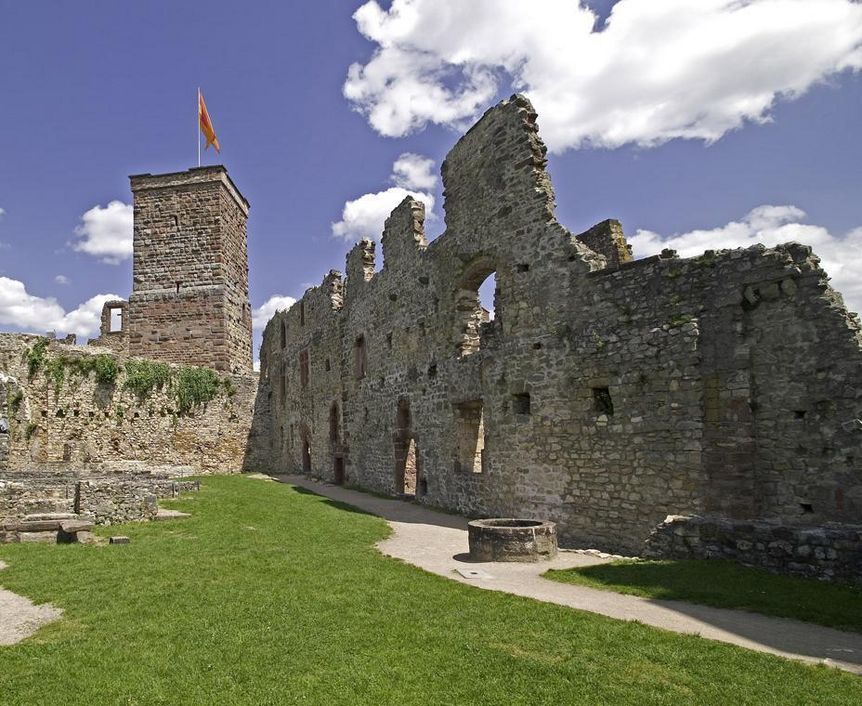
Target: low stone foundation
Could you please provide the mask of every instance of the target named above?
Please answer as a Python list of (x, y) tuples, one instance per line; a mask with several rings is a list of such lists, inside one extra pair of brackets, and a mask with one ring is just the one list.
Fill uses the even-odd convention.
[(96, 524), (107, 525), (132, 521), (146, 521), (154, 519), (158, 511), (158, 498), (175, 497), (181, 493), (199, 490), (200, 482), (141, 476), (97, 476), (80, 478), (66, 475), (33, 475), (0, 480), (0, 523), (19, 521), (38, 514), (74, 515)]
[(773, 572), (832, 581), (836, 580), (862, 585), (862, 525), (842, 525), (814, 527), (791, 526), (761, 522), (747, 522), (707, 516), (668, 516), (665, 521), (656, 527), (648, 539), (642, 556), (650, 558), (693, 559), (724, 559), (766, 569)]
[(499, 518), (474, 520), (468, 523), (468, 534), (471, 560), (483, 562), (499, 561), (512, 562), (534, 562), (550, 559), (557, 555), (557, 542), (556, 525), (552, 522), (524, 519)]
[(0, 543), (79, 543), (92, 544), (99, 543), (99, 539), (92, 534), (93, 522), (74, 513), (47, 513), (27, 515), (22, 519), (0, 521)]

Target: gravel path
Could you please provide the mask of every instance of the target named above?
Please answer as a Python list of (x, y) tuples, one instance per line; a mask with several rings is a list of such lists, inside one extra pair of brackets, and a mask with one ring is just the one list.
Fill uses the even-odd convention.
[[(537, 564), (500, 563), (474, 563), (469, 561), (465, 518), (432, 511), (415, 504), (375, 496), (291, 475), (277, 479), (385, 518), (394, 530), (392, 536), (378, 544), (380, 551), (436, 574), (484, 589), (506, 592), (626, 620), (633, 620), (675, 632), (690, 634), (803, 661), (824, 663), (862, 675), (862, 634), (846, 632), (812, 624), (748, 612), (708, 607), (676, 601), (654, 600), (551, 581), (540, 576), (549, 568), (566, 568), (601, 563), (608, 560), (583, 552), (562, 551), (554, 561)], [(478, 569), (479, 577), (469, 578), (458, 573)]]
[[(41, 626), (57, 619), (62, 615), (62, 610), (55, 608), (49, 604), (35, 605), (28, 599), (0, 587), (0, 646), (12, 645), (35, 633)], [(0, 560), (0, 570), (6, 568), (6, 564)]]

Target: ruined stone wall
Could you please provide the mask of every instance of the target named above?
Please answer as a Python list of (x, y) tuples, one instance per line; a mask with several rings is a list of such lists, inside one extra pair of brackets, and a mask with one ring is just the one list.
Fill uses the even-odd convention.
[(718, 559), (734, 561), (747, 565), (809, 578), (835, 580), (862, 585), (862, 525), (841, 524), (820, 526), (784, 525), (761, 521), (749, 522), (718, 517), (670, 516), (651, 533), (646, 542), (645, 557), (684, 559)]
[[(261, 354), (264, 386), (272, 395), (270, 438), (277, 466), (335, 480), (338, 454), (344, 457), (345, 482), (386, 493), (413, 493), (402, 478), (415, 452), (415, 495), (422, 502), (473, 515), (532, 516), (558, 521), (562, 541), (634, 553), (666, 515), (707, 513), (785, 523), (859, 522), (862, 517), (861, 355), (858, 319), (847, 313), (809, 248), (797, 245), (718, 252), (682, 261), (671, 252), (631, 263), (621, 231), (611, 221), (575, 236), (554, 219), (554, 197), (532, 107), (518, 96), (489, 111), (454, 147), (444, 163), (446, 232), (428, 245), (424, 239), (422, 204), (408, 199), (392, 213), (383, 235), (383, 268), (374, 273), (374, 244), (364, 241), (351, 250), (340, 298), (329, 297), (326, 282), (269, 323)], [(478, 303), (477, 288), (489, 274), (496, 273), (495, 317), (489, 322)], [(340, 445), (331, 445), (327, 410), (340, 397)], [(310, 382), (298, 381), (303, 350), (310, 356)], [(333, 369), (324, 373), (319, 363), (328, 358)], [(310, 461), (304, 455), (303, 437), (309, 439)]]
[(269, 322), (265, 335), (274, 343), (263, 351), (261, 385), (261, 396), (266, 395), (271, 406), (271, 434), (269, 438), (270, 462), (269, 469), (283, 472), (297, 468), (307, 470), (325, 465), (331, 478), (335, 475), (336, 458), (343, 458), (343, 444), (342, 373), (345, 367), (342, 355), (339, 319), (342, 302), (342, 282), (339, 273), (330, 273), (319, 287), (309, 290), (300, 305), (279, 313)]
[[(228, 473), (241, 471), (245, 459), (257, 385), (256, 375), (221, 375), (215, 399), (182, 412), (176, 394), (176, 377), (165, 387), (153, 390), (142, 397), (127, 387), (125, 366), (129, 359), (95, 346), (80, 347), (50, 343), (37, 370), (31, 376), (28, 356), (41, 337), (15, 334), (0, 334), (0, 369), (6, 382), (0, 386), (1, 415), (8, 420), (6, 459), (0, 458), (0, 477), (8, 478), (42, 469), (76, 469), (141, 461), (151, 466), (183, 466), (196, 472)], [(109, 384), (97, 382), (95, 371), (81, 372), (80, 360), (91, 361), (98, 357), (109, 358), (117, 363), (116, 379)]]
[(252, 361), (246, 227), (248, 204), (230, 180), (223, 166), (197, 168), (174, 174), (131, 176), (134, 205), (133, 291), (129, 301), (129, 351), (133, 355), (172, 362), (205, 365), (221, 371), (250, 371)]

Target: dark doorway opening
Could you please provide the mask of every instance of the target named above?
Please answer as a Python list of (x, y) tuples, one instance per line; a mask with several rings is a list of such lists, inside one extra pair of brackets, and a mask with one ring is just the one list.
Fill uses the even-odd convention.
[(337, 485), (343, 485), (345, 481), (345, 466), (343, 457), (338, 456), (334, 458), (333, 474), (334, 472), (334, 483)]
[(311, 456), (309, 444), (307, 436), (303, 435), (302, 442), (302, 465), (303, 473), (307, 475), (311, 475)]
[(418, 451), (412, 428), (412, 422), (409, 401), (405, 400), (399, 400), (397, 409), (394, 436), (395, 477), (395, 485), (396, 493), (415, 498), (418, 490), (426, 486), (419, 482), (421, 474), (419, 466)]

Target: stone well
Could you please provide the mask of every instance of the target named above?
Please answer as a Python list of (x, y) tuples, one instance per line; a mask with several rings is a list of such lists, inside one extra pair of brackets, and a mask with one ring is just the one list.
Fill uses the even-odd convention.
[(557, 553), (557, 541), (556, 524), (553, 522), (529, 519), (507, 518), (476, 519), (468, 523), (468, 535), (471, 560), (484, 562), (497, 561), (520, 562), (535, 562), (552, 559)]

